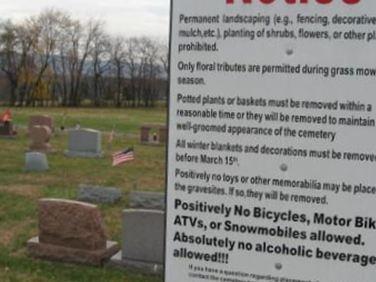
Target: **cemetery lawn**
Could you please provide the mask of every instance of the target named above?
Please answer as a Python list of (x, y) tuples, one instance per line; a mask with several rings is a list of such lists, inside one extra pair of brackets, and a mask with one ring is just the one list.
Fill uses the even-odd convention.
[[(166, 123), (166, 108), (161, 107), (153, 109), (104, 109), (82, 108), (16, 108), (12, 109), (13, 120), (19, 131), (18, 136), (14, 139), (0, 139), (0, 281), (104, 281), (121, 281), (140, 282), (162, 281), (161, 277), (154, 277), (128, 271), (120, 271), (109, 267), (99, 268), (35, 260), (26, 255), (26, 241), (38, 234), (37, 221), (37, 202), (39, 198), (48, 197), (68, 199), (75, 199), (78, 184), (88, 184), (118, 187), (123, 191), (123, 199), (115, 205), (99, 205), (105, 222), (109, 239), (121, 243), (121, 213), (123, 209), (128, 207), (128, 193), (133, 190), (164, 192), (165, 170), (165, 147), (157, 145), (151, 146), (139, 144), (139, 127), (145, 123)], [(27, 173), (23, 172), (24, 160), (24, 155), (29, 143), (26, 133), (28, 117), (35, 114), (44, 114), (52, 116), (55, 122), (55, 132), (50, 143), (56, 151), (48, 156), (50, 171), (43, 173)], [(67, 133), (59, 128), (64, 124), (65, 128), (74, 127), (78, 122), (82, 128), (92, 128), (103, 132), (102, 141), (102, 147), (105, 152), (105, 157), (101, 159), (84, 159), (68, 158), (63, 155), (67, 147)], [(111, 153), (129, 147), (134, 147), (135, 161), (113, 168), (111, 164)], [(115, 137), (111, 147), (108, 142), (108, 136), (114, 127)], [(5, 108), (0, 108), (1, 113)]]

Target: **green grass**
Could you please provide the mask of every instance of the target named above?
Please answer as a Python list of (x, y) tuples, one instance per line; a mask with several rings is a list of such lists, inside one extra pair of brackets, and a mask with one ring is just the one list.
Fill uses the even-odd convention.
[(72, 127), (79, 123), (83, 127), (94, 128), (103, 131), (111, 131), (113, 127), (120, 132), (129, 133), (138, 133), (139, 126), (143, 123), (164, 123), (166, 119), (166, 109), (162, 107), (158, 108), (152, 109), (133, 109), (95, 108), (43, 108), (30, 108), (26, 109), (22, 108), (16, 108), (12, 109), (15, 124), (27, 125), (29, 116), (35, 114), (46, 114), (51, 116), (55, 119), (55, 124), (59, 127), (63, 124), (68, 127)]
[[(70, 199), (75, 199), (78, 185), (83, 183), (97, 185), (120, 187), (123, 193), (123, 199), (117, 204), (100, 206), (105, 223), (109, 239), (121, 242), (121, 213), (123, 209), (128, 207), (128, 193), (134, 189), (146, 191), (164, 191), (165, 159), (165, 148), (161, 146), (148, 146), (139, 144), (139, 127), (144, 123), (166, 123), (166, 108), (151, 109), (94, 109), (34, 108), (26, 109), (18, 108), (12, 109), (14, 121), (18, 128), (19, 133), (16, 139), (0, 139), (0, 277), (0, 281), (133, 281), (161, 281), (160, 277), (149, 276), (129, 271), (121, 271), (107, 267), (99, 268), (36, 260), (27, 256), (25, 246), (28, 239), (37, 235), (37, 202), (39, 198), (46, 197)], [(36, 114), (46, 114), (54, 117), (56, 130), (50, 142), (56, 152), (48, 155), (50, 170), (44, 173), (27, 173), (23, 171), (24, 161), (24, 154), (28, 147), (29, 142), (26, 131), (29, 116)], [(83, 127), (96, 129), (103, 132), (103, 141), (102, 147), (105, 152), (105, 157), (101, 159), (90, 159), (68, 158), (63, 155), (67, 145), (67, 134), (59, 130), (65, 118), (64, 124), (66, 128), (73, 127), (78, 123)], [(114, 168), (111, 165), (111, 153), (133, 145), (135, 151), (136, 161)], [(115, 127), (116, 137), (111, 147), (108, 143), (108, 134)]]

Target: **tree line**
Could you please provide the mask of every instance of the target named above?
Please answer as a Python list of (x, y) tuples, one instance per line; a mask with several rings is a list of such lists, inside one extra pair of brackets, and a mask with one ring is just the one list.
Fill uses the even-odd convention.
[[(105, 29), (105, 23), (99, 20), (93, 19), (84, 22), (76, 19), (64, 12), (51, 9), (16, 23), (9, 20), (0, 22), (0, 76), (6, 79), (10, 106), (40, 106), (49, 105), (72, 106), (81, 106), (87, 102), (95, 106), (113, 105), (118, 107), (127, 106), (135, 107), (144, 106), (149, 107), (155, 105), (156, 101), (167, 98), (168, 48), (167, 43), (160, 40), (145, 36), (135, 37), (111, 36)], [(4, 89), (0, 89), (0, 94)]]

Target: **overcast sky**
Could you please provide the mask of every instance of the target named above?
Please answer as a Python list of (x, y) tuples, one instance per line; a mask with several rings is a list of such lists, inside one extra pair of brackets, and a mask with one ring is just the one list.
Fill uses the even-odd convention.
[(0, 0), (0, 15), (1, 19), (8, 18), (19, 20), (29, 16), (37, 14), (44, 9), (49, 8), (57, 8), (71, 13), (74, 17), (82, 19), (97, 18), (106, 21), (108, 31), (114, 34), (121, 34), (126, 36), (145, 35), (159, 37), (167, 39), (169, 24), (169, 0)]

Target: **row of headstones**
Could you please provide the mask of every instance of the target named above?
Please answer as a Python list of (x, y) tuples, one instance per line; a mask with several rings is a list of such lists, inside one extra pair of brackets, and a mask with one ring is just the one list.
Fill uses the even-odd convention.
[[(30, 146), (30, 150), (35, 151), (40, 151), (47, 152), (51, 150), (51, 148), (48, 143), (52, 133), (54, 132), (54, 124), (53, 120), (50, 116), (42, 115), (38, 115), (29, 117), (28, 132), (31, 136), (32, 142)], [(165, 125), (155, 124), (145, 124), (140, 127), (140, 142), (144, 144), (165, 144), (167, 141), (167, 128)], [(16, 135), (16, 131), (12, 122), (8, 122), (4, 123), (0, 123), (0, 136), (5, 137), (13, 137)], [(100, 151), (99, 149), (94, 152)]]
[[(101, 147), (101, 132), (90, 129), (75, 129), (69, 130), (68, 145), (68, 150), (65, 151), (65, 155), (69, 157), (94, 158), (99, 158), (103, 156), (103, 153)], [(46, 153), (51, 152), (52, 148), (49, 143), (51, 132), (46, 126), (33, 126), (29, 133), (31, 140), (30, 149), (25, 155), (25, 171), (45, 171), (49, 169), (49, 167)]]
[[(49, 142), (54, 131), (54, 123), (52, 118), (48, 116), (33, 116), (29, 118), (28, 133), (31, 140), (29, 150), (25, 156), (25, 171), (45, 171), (49, 168), (46, 154), (53, 151)], [(65, 155), (69, 157), (94, 158), (99, 158), (103, 156), (103, 152), (101, 147), (102, 141), (102, 137), (101, 132), (91, 129), (77, 129), (68, 130), (68, 150), (65, 151)], [(165, 144), (167, 139), (167, 127), (163, 125), (142, 125), (140, 132), (140, 141), (144, 144)], [(154, 130), (154, 134), (150, 133)]]
[[(48, 128), (47, 132), (48, 131), (53, 131), (53, 120), (51, 117), (42, 115), (37, 115), (39, 116), (32, 116), (29, 118), (28, 131), (29, 134), (32, 131), (34, 126)], [(14, 137), (17, 135), (17, 131), (15, 127), (12, 122), (13, 121), (8, 121), (4, 122), (0, 122), (0, 136), (3, 137)]]
[(97, 206), (86, 202), (57, 199), (42, 199), (38, 201), (39, 215), (39, 232), (38, 236), (30, 239), (27, 243), (28, 254), (36, 258), (57, 261), (101, 266), (107, 264), (122, 268), (137, 268), (149, 273), (161, 274), (163, 269), (164, 249), (164, 194), (158, 193), (132, 192), (130, 200), (132, 209), (124, 210), (122, 216), (122, 249), (117, 242), (108, 240), (101, 215)]
[[(69, 156), (88, 157), (98, 157), (102, 156), (101, 143), (101, 133), (98, 131), (90, 129), (74, 129), (69, 131), (68, 151), (65, 153)], [(29, 149), (32, 151), (36, 151), (44, 153), (50, 152), (52, 148), (49, 143), (51, 136), (54, 131), (54, 124), (53, 119), (49, 116), (39, 115), (41, 116), (32, 116), (29, 118), (28, 131), (31, 141)], [(142, 144), (152, 143), (165, 144), (167, 140), (167, 127), (164, 125), (142, 125), (140, 129), (140, 140)]]
[[(45, 171), (49, 169), (48, 161), (46, 154), (52, 152), (52, 147), (49, 142), (54, 131), (54, 123), (52, 118), (48, 116), (33, 116), (29, 118), (28, 135), (31, 141), (30, 143), (29, 150), (25, 155), (25, 171)], [(103, 156), (101, 145), (101, 138), (102, 140), (101, 132), (90, 129), (78, 129), (72, 129), (68, 131), (68, 148), (65, 152), (65, 156), (72, 157), (98, 158)]]
[[(68, 131), (68, 149), (66, 152), (66, 156), (83, 157), (102, 157), (101, 142), (101, 132), (90, 129), (78, 129), (72, 129)], [(52, 118), (48, 116), (33, 116), (29, 117), (28, 134), (31, 141), (29, 148), (30, 151), (45, 153), (51, 152), (52, 148), (49, 142), (53, 132), (54, 132), (54, 123)]]

